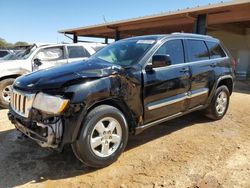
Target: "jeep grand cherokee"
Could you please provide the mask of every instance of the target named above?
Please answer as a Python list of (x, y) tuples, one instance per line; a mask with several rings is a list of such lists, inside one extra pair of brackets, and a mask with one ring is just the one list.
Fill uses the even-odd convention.
[(19, 78), (14, 82), (9, 113), (9, 118), (16, 128), (43, 147), (48, 147), (61, 150), (65, 144), (71, 144), (74, 153), (80, 161), (92, 167), (104, 167), (114, 162), (123, 151), (126, 146), (129, 133), (136, 134), (152, 126), (197, 110), (203, 110), (206, 115), (214, 120), (219, 120), (224, 116), (228, 108), (230, 96), (233, 90), (234, 70), (234, 61), (229, 53), (217, 39), (207, 36), (175, 33), (168, 35), (155, 35), (130, 38), (118, 41), (102, 49), (85, 62), (82, 61), (25, 75)]

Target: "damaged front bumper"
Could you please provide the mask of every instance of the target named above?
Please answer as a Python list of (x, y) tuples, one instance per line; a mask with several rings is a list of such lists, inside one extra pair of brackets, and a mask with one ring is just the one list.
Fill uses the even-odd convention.
[(18, 114), (10, 107), (9, 110), (8, 117), (12, 124), (14, 124), (17, 130), (18, 130), (24, 134), (28, 137), (36, 142), (42, 147), (47, 147), (56, 149), (59, 148), (60, 144), (62, 140), (63, 132), (63, 126), (62, 119), (58, 118), (52, 122), (44, 123), (33, 121), (31, 119), (23, 117)]
[(15, 125), (16, 129), (18, 130), (40, 145), (42, 147), (52, 148), (61, 151), (65, 144), (71, 143), (75, 142), (79, 134), (80, 129), (84, 118), (86, 114), (86, 110), (84, 108), (82, 104), (75, 104), (71, 106), (70, 105), (68, 115), (55, 116), (55, 117), (52, 116), (44, 118), (40, 113), (39, 116), (37, 111), (31, 110), (28, 118), (24, 117), (14, 111), (10, 105), (8, 115), (10, 122)]

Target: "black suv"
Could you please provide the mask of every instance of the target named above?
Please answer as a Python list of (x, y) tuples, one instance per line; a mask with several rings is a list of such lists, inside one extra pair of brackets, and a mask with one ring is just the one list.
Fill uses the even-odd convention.
[(71, 144), (74, 152), (78, 159), (90, 167), (104, 167), (114, 162), (123, 151), (126, 146), (129, 133), (136, 134), (148, 128), (163, 122), (197, 110), (203, 110), (206, 115), (214, 120), (219, 120), (224, 116), (228, 108), (230, 96), (233, 90), (234, 70), (234, 61), (229, 53), (218, 40), (209, 36), (196, 35), (192, 34), (175, 33), (168, 35), (155, 35), (130, 38), (118, 41), (99, 51), (88, 60), (74, 63), (55, 68), (39, 71), (25, 75), (15, 80), (13, 87), (13, 92), (9, 109), (9, 118), (16, 128), (43, 147), (48, 147), (61, 150), (65, 144)]

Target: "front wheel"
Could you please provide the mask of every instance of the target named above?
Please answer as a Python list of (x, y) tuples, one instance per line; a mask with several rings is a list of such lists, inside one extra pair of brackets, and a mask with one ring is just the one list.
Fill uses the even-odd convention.
[(223, 85), (217, 88), (214, 96), (212, 100), (210, 105), (209, 106), (206, 111), (206, 116), (210, 118), (210, 119), (217, 120), (222, 119), (226, 113), (228, 109), (230, 97), (230, 94), (228, 88), (225, 86)]
[(122, 112), (118, 109), (114, 107), (107, 105), (102, 105), (97, 107), (90, 111), (83, 122), (81, 131), (78, 140), (72, 144), (72, 148), (74, 153), (78, 159), (86, 165), (96, 168), (99, 168), (107, 166), (117, 160), (117, 159), (124, 150), (127, 144), (128, 136), (128, 126), (125, 118)]
[(7, 78), (9, 79), (5, 79), (1, 81), (0, 82), (0, 107), (3, 108), (8, 108), (10, 102), (11, 94), (11, 87), (15, 79), (11, 78)]

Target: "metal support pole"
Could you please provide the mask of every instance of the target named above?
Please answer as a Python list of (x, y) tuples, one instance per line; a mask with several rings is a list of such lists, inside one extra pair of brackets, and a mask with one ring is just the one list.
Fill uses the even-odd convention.
[(73, 37), (73, 43), (77, 43), (78, 41), (78, 36), (74, 34)]
[(108, 38), (106, 36), (105, 40), (105, 44), (108, 44)]
[(198, 15), (195, 21), (194, 26), (193, 32), (199, 34), (201, 34), (206, 35), (207, 30), (206, 32), (207, 19), (207, 15), (205, 14), (200, 14), (202, 15)]
[(121, 40), (120, 39), (120, 31), (116, 30), (115, 33), (115, 41)]

